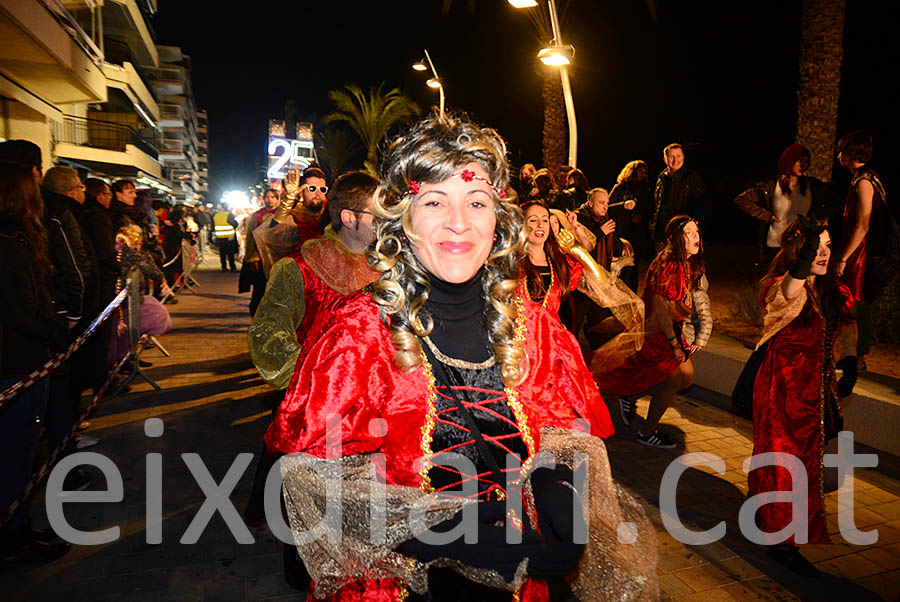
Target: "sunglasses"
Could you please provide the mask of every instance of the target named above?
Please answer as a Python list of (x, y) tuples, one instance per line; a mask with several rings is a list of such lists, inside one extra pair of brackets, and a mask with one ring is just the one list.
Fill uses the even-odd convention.
[(328, 186), (319, 186), (309, 185), (305, 188), (311, 193), (315, 193), (317, 190), (323, 194), (326, 194), (329, 188)]

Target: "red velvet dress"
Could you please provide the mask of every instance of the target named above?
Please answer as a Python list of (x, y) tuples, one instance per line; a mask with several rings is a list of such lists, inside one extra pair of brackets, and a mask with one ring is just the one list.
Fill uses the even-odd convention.
[[(540, 304), (547, 309), (554, 315), (559, 315), (564, 291), (554, 272), (552, 285), (542, 298), (532, 298), (532, 300)], [(569, 269), (569, 277), (566, 286), (569, 293), (576, 290), (583, 275), (583, 268), (582, 264), (567, 254), (565, 257), (567, 261)], [(520, 288), (520, 294), (526, 298), (530, 297), (525, 281), (524, 273), (520, 270), (519, 277), (521, 285)], [(571, 301), (572, 297), (568, 296), (567, 301)], [(574, 305), (572, 309), (574, 321)]]
[[(826, 407), (835, 408), (836, 404), (827, 404), (826, 400), (834, 402), (837, 395), (832, 346), (833, 340), (826, 344), (826, 324), (820, 312), (808, 298), (801, 313), (769, 338), (766, 351), (754, 381), (753, 412), (754, 455), (769, 452), (792, 454), (801, 460), (807, 472), (808, 484), (808, 543), (830, 544), (825, 518), (822, 463), (826, 441), (826, 424), (834, 420), (826, 414)], [(791, 491), (792, 479), (786, 467), (776, 465), (758, 468), (748, 474), (750, 496), (766, 492)], [(786, 527), (791, 521), (793, 509), (789, 503), (773, 503), (762, 506), (759, 511), (760, 527), (763, 532), (774, 533)], [(768, 313), (776, 307), (780, 278), (771, 283), (763, 292), (763, 303)], [(851, 304), (850, 291), (841, 286), (848, 312)], [(787, 540), (771, 540), (768, 544), (794, 543), (792, 537)]]
[[(632, 355), (620, 366), (611, 371), (595, 374), (595, 380), (599, 388), (619, 397), (638, 395), (646, 392), (661, 383), (678, 368), (681, 362), (676, 358), (665, 332), (646, 332), (642, 348), (638, 352)], [(656, 295), (660, 296), (682, 310), (672, 317), (672, 322), (681, 322), (690, 317), (692, 299), (683, 267), (679, 262), (668, 262), (648, 273), (643, 295), (646, 316), (652, 316)]]
[[(438, 418), (435, 397), (438, 391), (430, 391), (424, 367), (401, 373), (393, 364), (395, 349), (375, 305), (366, 293), (358, 293), (336, 312), (328, 330), (312, 344), (295, 371), (286, 396), (265, 436), (269, 452), (308, 453), (322, 458), (379, 452), (387, 458), (382, 472), (387, 483), (427, 489), (428, 460), (433, 456), (430, 444)], [(613, 433), (612, 422), (581, 355), (577, 342), (554, 315), (525, 299), (517, 327), (530, 362), (527, 379), (513, 389), (520, 404), (518, 411), (509, 400), (529, 456), (540, 450), (540, 428), (553, 426), (570, 429), (581, 418), (593, 435), (606, 438)], [(392, 579), (370, 580), (343, 589), (331, 599), (345, 601), (397, 601), (402, 587)], [(521, 601), (547, 601), (547, 587), (544, 581), (529, 580), (521, 592)], [(337, 446), (326, 440), (326, 416), (337, 414), (342, 435)]]

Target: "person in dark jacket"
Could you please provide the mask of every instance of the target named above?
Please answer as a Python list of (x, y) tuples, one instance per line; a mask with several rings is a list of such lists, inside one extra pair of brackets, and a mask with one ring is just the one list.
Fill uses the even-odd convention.
[(757, 183), (737, 196), (735, 203), (740, 209), (760, 222), (759, 235), (759, 266), (764, 270), (769, 266), (781, 247), (781, 237), (787, 225), (799, 215), (825, 221), (842, 201), (830, 185), (806, 174), (810, 164), (810, 151), (801, 144), (790, 144), (782, 153), (778, 161), (778, 176)]
[[(86, 275), (89, 271), (89, 263), (77, 223), (64, 202), (52, 197), (43, 200), (43, 224), (46, 230), (49, 243), (49, 255), (55, 271), (55, 276), (51, 285), (51, 292), (57, 314), (66, 318), (69, 327), (74, 328), (82, 318), (84, 306)], [(24, 140), (10, 140), (0, 144), (0, 162), (14, 163), (29, 170), (36, 185), (40, 186), (43, 179), (41, 149), (34, 143)]]
[(660, 250), (666, 243), (665, 231), (668, 223), (674, 215), (687, 214), (697, 218), (704, 209), (705, 186), (702, 178), (697, 172), (685, 167), (685, 156), (683, 147), (676, 142), (664, 147), (664, 157), (667, 167), (659, 174), (654, 191), (654, 206), (649, 225), (650, 233), (656, 249)]
[(166, 222), (163, 241), (164, 269), (168, 286), (173, 286), (183, 268), (182, 258), (177, 258), (178, 254), (182, 249), (182, 242), (186, 241), (194, 245), (193, 237), (183, 229), (184, 215), (182, 208), (176, 208), (169, 212)]
[[(609, 193), (610, 211), (611, 215), (616, 219), (619, 235), (632, 243), (636, 256), (649, 261), (653, 256), (653, 246), (650, 241), (649, 223), (654, 207), (653, 198), (648, 178), (648, 166), (643, 160), (634, 160), (626, 164), (617, 177), (617, 183)], [(634, 208), (629, 210), (624, 209), (625, 201), (633, 200), (635, 204)], [(619, 215), (627, 219), (619, 220)]]
[(565, 182), (566, 186), (557, 199), (557, 206), (554, 208), (564, 211), (574, 211), (585, 203), (588, 199), (590, 188), (589, 181), (583, 172), (579, 169), (571, 169), (566, 176)]
[[(41, 222), (43, 211), (41, 198), (31, 170), (21, 165), (0, 163), (0, 257), (4, 257), (0, 264), (0, 348), (0, 390), (4, 390), (22, 379), (50, 359), (52, 353), (64, 350), (68, 342), (67, 329), (55, 314), (48, 283), (54, 271), (48, 251), (46, 232)], [(45, 376), (0, 405), (0, 507), (5, 511), (24, 490), (31, 476), (40, 426), (43, 421), (49, 397), (49, 378)], [(0, 529), (0, 562), (53, 559), (68, 551), (68, 545), (46, 533), (33, 531), (30, 526), (29, 503), (19, 506), (5, 526)]]

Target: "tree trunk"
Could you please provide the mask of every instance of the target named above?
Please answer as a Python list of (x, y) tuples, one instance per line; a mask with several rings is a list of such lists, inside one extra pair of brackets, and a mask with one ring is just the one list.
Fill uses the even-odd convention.
[(803, 0), (803, 9), (801, 29), (800, 74), (798, 96), (797, 141), (810, 149), (811, 155), (810, 175), (827, 181), (831, 180), (837, 129), (840, 75), (843, 52), (843, 40), (846, 0)]
[(544, 105), (543, 146), (543, 166), (549, 169), (554, 182), (560, 187), (564, 184), (557, 181), (559, 176), (559, 169), (567, 159), (567, 125), (564, 100), (560, 76), (557, 69), (542, 69), (543, 85), (542, 93)]

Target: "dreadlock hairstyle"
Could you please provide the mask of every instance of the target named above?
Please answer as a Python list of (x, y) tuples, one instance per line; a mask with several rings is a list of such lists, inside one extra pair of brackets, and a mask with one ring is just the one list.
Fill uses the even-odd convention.
[(387, 146), (379, 171), (382, 183), (375, 191), (375, 241), (368, 251), (369, 265), (383, 275), (373, 284), (373, 300), (380, 308), (382, 319), (389, 329), (396, 352), (393, 363), (405, 371), (423, 363), (423, 357), (418, 337), (429, 335), (433, 326), (433, 319), (424, 308), (430, 292), (429, 275), (415, 256), (412, 243), (418, 240), (411, 226), (419, 184), (443, 182), (470, 163), (479, 163), (489, 176), (494, 190), (493, 199), (496, 218), (495, 237), (491, 252), (485, 263), (482, 280), (484, 295), (487, 301), (484, 324), (506, 385), (519, 384), (527, 374), (527, 360), (520, 343), (515, 340), (515, 322), (518, 314), (514, 300), (518, 284), (518, 260), (524, 248), (521, 211), (516, 205), (516, 194), (509, 187), (509, 173), (505, 143), (495, 130), (478, 126), (465, 116), (446, 113), (442, 116), (431, 115), (415, 123)]
[[(569, 278), (569, 265), (565, 254), (559, 246), (552, 227), (550, 227), (544, 243), (544, 249), (549, 265), (553, 271), (554, 277), (561, 285), (563, 299), (571, 293), (568, 286)], [(531, 262), (527, 252), (519, 263), (524, 275), (529, 296), (533, 299), (545, 296), (549, 291), (545, 290), (543, 281), (536, 266)], [(522, 206), (523, 213), (527, 214), (528, 209), (535, 206), (540, 207), (550, 216), (550, 210), (542, 200), (532, 200)]]

